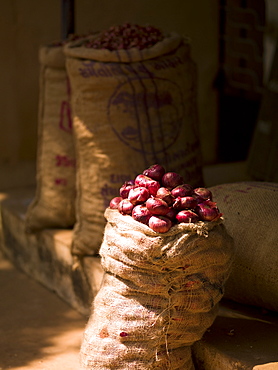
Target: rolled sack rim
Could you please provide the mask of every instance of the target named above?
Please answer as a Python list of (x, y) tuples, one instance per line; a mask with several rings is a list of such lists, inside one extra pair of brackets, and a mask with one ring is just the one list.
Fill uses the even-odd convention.
[(61, 45), (57, 46), (51, 45), (41, 45), (39, 48), (39, 61), (41, 65), (48, 67), (60, 69), (65, 69), (65, 62), (66, 58), (63, 50), (63, 46)]
[(107, 49), (98, 49), (88, 48), (83, 45), (85, 41), (92, 40), (99, 35), (92, 35), (77, 41), (70, 42), (65, 45), (63, 49), (65, 56), (75, 58), (93, 60), (103, 62), (115, 62), (126, 63), (135, 62), (152, 59), (169, 53), (178, 48), (182, 43), (189, 48), (191, 41), (190, 37), (185, 37), (172, 32), (161, 41), (157, 42), (154, 46), (140, 50), (135, 47), (126, 50), (124, 49), (111, 51)]
[(153, 230), (148, 226), (135, 220), (129, 215), (122, 215), (117, 209), (113, 209), (107, 208), (104, 213), (104, 216), (108, 223), (120, 225), (124, 228), (127, 227), (135, 230), (144, 232), (145, 235), (155, 237), (155, 236), (166, 237), (175, 235), (181, 233), (191, 233), (189, 232), (195, 233), (201, 236), (208, 237), (208, 232), (218, 225), (222, 224), (225, 218), (221, 217), (215, 221), (199, 221), (195, 223), (180, 223), (172, 226), (168, 232), (164, 233), (159, 233)]

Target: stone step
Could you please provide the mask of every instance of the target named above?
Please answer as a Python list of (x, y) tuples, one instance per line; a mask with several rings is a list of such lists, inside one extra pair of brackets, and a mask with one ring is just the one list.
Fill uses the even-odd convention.
[(103, 271), (101, 266), (99, 257), (85, 257), (80, 260), (73, 257), (70, 250), (72, 235), (72, 230), (58, 229), (48, 229), (32, 234), (25, 232), (25, 218), (26, 210), (34, 195), (34, 187), (28, 187), (21, 189), (14, 189), (10, 192), (0, 193), (2, 228), (2, 249), (4, 253), (15, 266), (34, 279), (41, 283), (46, 287), (54, 292), (79, 312), (84, 315), (88, 315), (93, 297), (99, 289), (103, 275)]
[(278, 370), (278, 314), (259, 308), (240, 304), (229, 300), (223, 299), (221, 302), (218, 315), (213, 324), (204, 335), (202, 339), (194, 344), (193, 351), (198, 370)]
[[(34, 195), (34, 187), (25, 187), (0, 194), (1, 215), (2, 219), (1, 248), (4, 253), (15, 266), (59, 296), (82, 315), (89, 316), (91, 303), (101, 284), (103, 273), (99, 257), (84, 257), (81, 261), (77, 261), (71, 254), (70, 249), (72, 234), (72, 230), (44, 230), (35, 234), (26, 234), (24, 227), (24, 220), (27, 207)], [(278, 314), (253, 307), (246, 306), (222, 299), (218, 316), (213, 324), (200, 341), (194, 344), (193, 351), (197, 370), (278, 370)]]

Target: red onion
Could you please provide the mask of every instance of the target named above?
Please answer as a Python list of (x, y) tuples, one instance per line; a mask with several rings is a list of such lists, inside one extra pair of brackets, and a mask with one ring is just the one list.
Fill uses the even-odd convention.
[(160, 187), (157, 192), (156, 194), (156, 198), (159, 198), (163, 200), (170, 206), (172, 205), (174, 201), (174, 197), (172, 195), (170, 190), (164, 187)]
[(169, 207), (167, 203), (161, 199), (157, 198), (149, 198), (146, 202), (146, 206), (149, 211), (153, 214), (160, 215), (164, 215), (169, 212)]
[(169, 218), (172, 222), (175, 222), (176, 220), (177, 211), (171, 207), (170, 207), (168, 212), (165, 215), (165, 217)]
[(128, 199), (124, 199), (119, 203), (118, 208), (119, 212), (122, 214), (126, 214), (131, 215), (132, 211), (134, 207), (134, 206)]
[(178, 174), (174, 172), (168, 172), (164, 174), (161, 181), (163, 186), (167, 188), (172, 189), (179, 185), (182, 185), (184, 182), (183, 178)]
[(151, 196), (152, 195), (155, 196), (160, 186), (160, 184), (158, 181), (154, 180), (149, 177), (142, 174), (139, 174), (135, 179), (135, 185), (140, 186), (146, 187), (149, 191)]
[(212, 194), (210, 190), (206, 188), (202, 187), (198, 187), (200, 188), (195, 188), (193, 192), (199, 197), (204, 200), (212, 200)]
[(112, 209), (118, 209), (119, 204), (122, 200), (122, 197), (114, 197), (110, 202), (109, 207)]
[(157, 181), (159, 181), (161, 180), (163, 175), (165, 174), (165, 168), (158, 164), (154, 164), (147, 169), (143, 171), (143, 175), (147, 176)]
[(214, 221), (218, 219), (222, 216), (217, 206), (217, 203), (212, 201), (212, 196), (211, 191), (204, 187), (194, 188), (189, 184), (185, 184), (182, 176), (175, 172), (165, 172), (165, 168), (158, 164), (155, 164), (146, 169), (133, 180), (127, 181), (120, 187), (120, 196), (113, 198), (110, 202), (110, 208), (117, 209), (122, 214), (132, 216), (134, 220), (147, 225), (156, 232), (165, 233), (176, 223), (194, 223), (200, 221)]
[(206, 200), (202, 202), (200, 202), (210, 207), (211, 208), (217, 208), (217, 203), (210, 200)]
[(222, 215), (219, 210), (214, 201), (212, 206), (208, 206), (210, 205), (206, 203), (199, 203), (197, 207), (196, 206), (196, 211), (202, 221), (215, 221), (219, 219)]
[(171, 228), (172, 224), (171, 220), (166, 217), (157, 215), (153, 215), (149, 220), (149, 227), (153, 230), (159, 233), (163, 233), (167, 232)]
[(150, 194), (148, 189), (144, 187), (136, 187), (132, 189), (130, 189), (128, 197), (128, 201), (129, 199), (134, 205), (138, 204), (143, 203), (149, 198)]
[(197, 205), (197, 200), (190, 196), (185, 196), (187, 197), (177, 197), (173, 204), (173, 208), (177, 210), (192, 209), (194, 209)]
[(137, 205), (133, 208), (132, 213), (132, 215), (133, 219), (141, 223), (148, 224), (150, 217), (152, 216), (150, 212), (145, 205)]
[(173, 189), (172, 188), (171, 194), (175, 197), (183, 197), (192, 195), (193, 191), (193, 187), (191, 185), (187, 184), (183, 184), (178, 186)]
[(176, 218), (179, 224), (180, 223), (194, 223), (198, 221), (199, 221), (199, 216), (194, 212), (190, 210), (183, 210), (178, 213), (177, 212)]
[(127, 198), (130, 190), (135, 187), (135, 181), (133, 180), (128, 180), (130, 181), (126, 181), (121, 187), (119, 191), (120, 195), (123, 199)]

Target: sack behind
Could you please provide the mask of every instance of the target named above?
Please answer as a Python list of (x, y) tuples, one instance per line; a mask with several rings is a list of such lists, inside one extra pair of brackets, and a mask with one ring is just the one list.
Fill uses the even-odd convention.
[(235, 241), (235, 258), (230, 276), (227, 282), (225, 297), (241, 303), (253, 305), (276, 311), (278, 311), (278, 184), (274, 183), (260, 182), (242, 182), (215, 186), (210, 189), (214, 195), (214, 199), (223, 213), (225, 218), (225, 224), (228, 231)]
[(196, 66), (190, 56), (190, 43), (179, 36), (173, 35), (149, 49), (140, 51), (136, 49), (114, 51), (89, 49), (83, 46), (81, 42), (70, 43), (65, 47), (66, 65), (72, 88), (72, 98), (74, 135), (77, 158), (77, 220), (74, 229), (72, 252), (79, 255), (98, 253), (102, 239), (105, 222), (103, 214), (111, 199), (118, 194), (119, 189), (123, 182), (132, 179), (139, 173), (154, 163), (159, 163), (169, 171), (175, 171), (182, 175), (186, 181), (199, 187), (203, 182), (201, 152), (199, 140), (196, 95)]
[(65, 66), (65, 59), (62, 46), (42, 46), (39, 51), (40, 71), (39, 100), (38, 134), (36, 179), (37, 183), (35, 196), (27, 211), (26, 218), (26, 231), (35, 231), (46, 228), (63, 228), (72, 227), (75, 221), (75, 206), (74, 208), (76, 190), (75, 181), (75, 157), (72, 132), (72, 121), (70, 101), (70, 87)]

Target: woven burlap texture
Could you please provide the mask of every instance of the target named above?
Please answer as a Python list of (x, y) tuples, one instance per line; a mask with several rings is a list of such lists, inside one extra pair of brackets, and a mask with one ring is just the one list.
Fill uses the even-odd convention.
[(129, 216), (123, 216), (116, 210), (107, 209), (105, 215), (107, 219), (103, 242), (100, 250), (101, 260), (105, 273), (103, 283), (93, 303), (92, 313), (84, 333), (81, 349), (81, 364), (83, 369), (132, 369), (149, 370), (153, 369), (182, 370), (194, 369), (191, 357), (191, 345), (202, 337), (203, 333), (212, 325), (217, 313), (217, 305), (223, 294), (224, 285), (229, 273), (233, 257), (233, 243), (221, 221), (216, 222), (191, 224), (181, 224), (173, 227), (166, 234), (157, 234), (144, 224), (140, 224)]
[(74, 119), (73, 124), (77, 158), (77, 221), (74, 228), (72, 251), (76, 255), (97, 254), (101, 244), (105, 222), (103, 214), (111, 199), (119, 194), (119, 189), (124, 181), (132, 179), (146, 168), (155, 163), (161, 164), (169, 171), (174, 171), (182, 175), (185, 181), (197, 187), (202, 184), (202, 163), (198, 129), (196, 94), (197, 77), (195, 64), (191, 59), (189, 41), (173, 35), (149, 49), (140, 51), (136, 49), (113, 51), (89, 49), (81, 45), (83, 41), (67, 44), (65, 48), (66, 64), (72, 88), (72, 103)]
[(225, 215), (225, 225), (229, 233), (233, 237), (235, 244), (235, 258), (230, 276), (227, 282), (226, 293), (226, 297), (240, 303), (248, 304), (276, 311), (278, 311), (278, 194), (278, 183), (273, 183), (252, 181), (250, 182), (240, 182), (228, 184), (223, 184), (210, 188), (221, 210)]
[(75, 157), (72, 132), (72, 120), (70, 102), (70, 89), (65, 66), (65, 58), (62, 47), (56, 46), (42, 46), (39, 50), (40, 73), (39, 96), (38, 133), (36, 177), (36, 189), (35, 196), (28, 208), (26, 216), (26, 231), (34, 231), (46, 228), (64, 228), (73, 226), (75, 219), (75, 161)]

